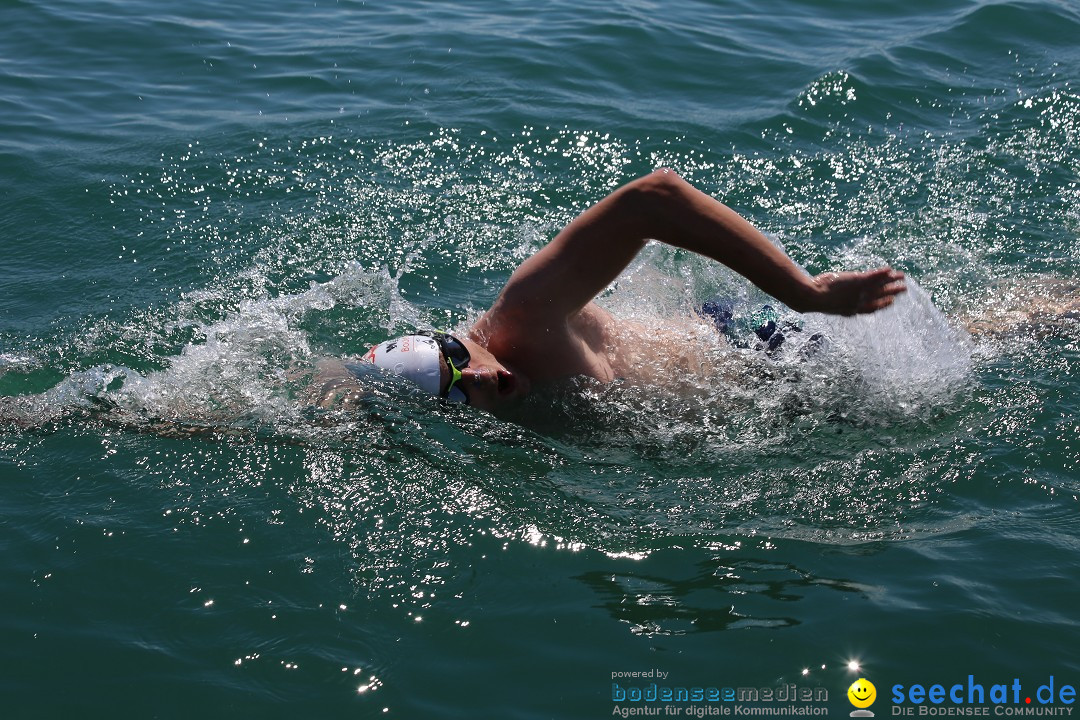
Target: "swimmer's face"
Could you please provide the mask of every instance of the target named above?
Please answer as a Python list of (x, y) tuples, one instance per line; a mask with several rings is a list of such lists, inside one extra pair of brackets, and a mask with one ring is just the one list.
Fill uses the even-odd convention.
[[(461, 370), (462, 377), (457, 384), (468, 397), (470, 405), (489, 412), (527, 395), (529, 388), (529, 383), (525, 377), (502, 364), (484, 347), (470, 340), (458, 337), (468, 350), (470, 355), (469, 366)], [(451, 374), (444, 357), (441, 363), (441, 375), (442, 389), (446, 389), (450, 382)]]

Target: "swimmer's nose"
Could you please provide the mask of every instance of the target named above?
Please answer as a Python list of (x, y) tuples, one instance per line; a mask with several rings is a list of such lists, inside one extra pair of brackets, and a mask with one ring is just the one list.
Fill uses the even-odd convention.
[(489, 368), (479, 367), (481, 368), (466, 368), (461, 371), (462, 376), (462, 380), (473, 386), (484, 387), (497, 384), (498, 379), (494, 370)]

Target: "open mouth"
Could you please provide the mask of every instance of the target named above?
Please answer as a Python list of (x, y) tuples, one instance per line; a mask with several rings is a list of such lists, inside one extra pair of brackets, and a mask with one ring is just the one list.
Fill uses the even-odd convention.
[(512, 373), (503, 369), (497, 371), (498, 389), (498, 395), (509, 395), (513, 393), (516, 388), (516, 381)]

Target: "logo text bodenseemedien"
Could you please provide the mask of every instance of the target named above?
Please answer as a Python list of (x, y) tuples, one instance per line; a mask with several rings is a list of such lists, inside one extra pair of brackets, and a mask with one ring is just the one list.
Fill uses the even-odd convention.
[(745, 703), (760, 702), (825, 702), (829, 699), (827, 689), (819, 687), (800, 687), (792, 683), (776, 687), (754, 688), (744, 687), (736, 688), (663, 686), (652, 683), (643, 687), (631, 686), (624, 687), (612, 682), (612, 701), (619, 702), (739, 702)]

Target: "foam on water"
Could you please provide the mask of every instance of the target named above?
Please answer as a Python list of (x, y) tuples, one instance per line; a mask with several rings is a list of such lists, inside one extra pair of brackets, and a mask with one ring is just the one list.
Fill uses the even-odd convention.
[[(658, 346), (654, 353), (665, 354), (686, 350), (700, 357), (707, 368), (700, 374), (690, 373), (694, 393), (704, 412), (729, 419), (747, 412), (768, 425), (808, 413), (860, 423), (881, 424), (929, 420), (954, 404), (972, 382), (972, 342), (956, 320), (949, 321), (915, 280), (908, 278), (909, 291), (899, 297), (892, 307), (879, 313), (848, 318), (815, 314), (798, 316), (733, 273), (705, 261), (651, 246), (602, 301), (618, 316), (628, 317), (649, 328), (652, 335), (669, 334), (668, 347)], [(696, 313), (704, 299), (722, 297), (731, 305), (736, 323), (746, 324), (734, 346)], [(777, 308), (779, 325), (790, 327), (778, 352), (768, 352), (752, 332), (763, 305)], [(686, 384), (659, 365), (655, 369), (657, 386)], [(850, 267), (873, 266), (874, 258), (850, 259)], [(696, 427), (699, 418), (687, 420)]]
[(0, 376), (8, 372), (27, 372), (39, 366), (40, 362), (37, 359), (30, 355), (6, 353), (0, 353)]
[(836, 350), (839, 362), (847, 368), (845, 375), (858, 379), (865, 388), (867, 399), (880, 408), (890, 409), (901, 415), (915, 416), (928, 414), (953, 401), (971, 381), (972, 359), (972, 344), (966, 332), (951, 325), (916, 281), (908, 279), (908, 291), (897, 299), (892, 307), (875, 314), (850, 318), (841, 318), (817, 315), (807, 318), (805, 331), (824, 332)]
[[(165, 368), (144, 373), (123, 366), (103, 365), (71, 373), (66, 379), (44, 393), (8, 398), (3, 417), (23, 425), (44, 425), (64, 416), (69, 410), (107, 409), (113, 421), (136, 423), (139, 419), (227, 427), (272, 426), (296, 421), (300, 407), (290, 394), (296, 388), (289, 375), (302, 374), (314, 361), (305, 322), (342, 306), (364, 313), (369, 322), (383, 325), (391, 333), (402, 323), (419, 324), (420, 314), (398, 293), (397, 280), (384, 269), (370, 272), (353, 263), (341, 274), (323, 283), (312, 282), (305, 292), (241, 300), (234, 310), (224, 312), (219, 320), (198, 321), (201, 306), (221, 306), (225, 300), (220, 291), (207, 290), (188, 293), (169, 315), (153, 318), (162, 326), (192, 325), (194, 339), (183, 346), (175, 356), (158, 358)], [(124, 323), (121, 331), (146, 339), (155, 337), (163, 328)], [(15, 356), (5, 366), (5, 372), (30, 372), (37, 366), (27, 357)], [(83, 344), (115, 331), (115, 324), (105, 319)]]

